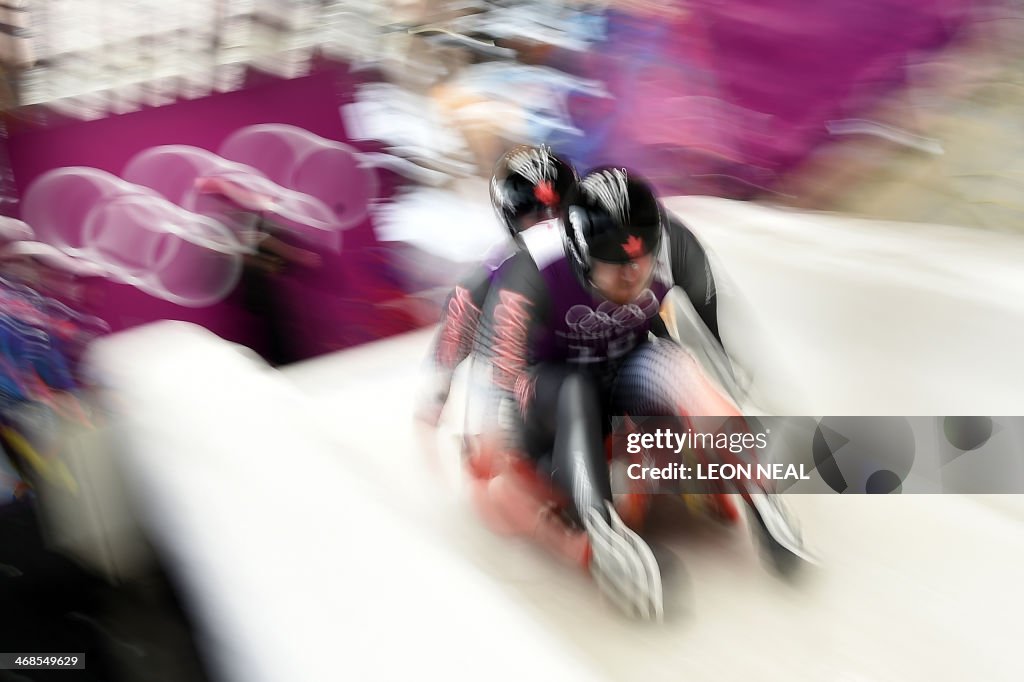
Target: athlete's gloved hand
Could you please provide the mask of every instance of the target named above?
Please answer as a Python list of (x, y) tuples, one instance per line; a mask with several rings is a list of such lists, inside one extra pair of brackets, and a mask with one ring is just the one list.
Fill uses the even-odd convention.
[(664, 614), (662, 580), (659, 566), (651, 550), (645, 542), (622, 522), (611, 503), (605, 503), (608, 514), (607, 519), (596, 507), (587, 510), (584, 522), (591, 548), (590, 571), (602, 593), (626, 614), (645, 620), (662, 621)]
[(792, 513), (787, 508), (781, 495), (756, 491), (753, 486), (747, 486), (748, 508), (754, 522), (749, 525), (777, 570), (785, 576), (795, 572), (802, 564), (816, 565), (820, 563), (818, 558), (805, 542), (799, 525)]

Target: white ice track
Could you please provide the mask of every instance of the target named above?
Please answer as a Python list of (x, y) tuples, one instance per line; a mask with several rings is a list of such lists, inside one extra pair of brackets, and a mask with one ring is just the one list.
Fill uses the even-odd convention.
[[(202, 643), (225, 680), (536, 679), (864, 682), (1019, 681), (1024, 671), (1018, 650), (1024, 601), (1019, 575), (1024, 562), (1024, 506), (1014, 497), (904, 496), (793, 496), (789, 499), (825, 564), (799, 585), (785, 584), (763, 569), (745, 531), (680, 518), (678, 531), (661, 534), (677, 561), (665, 566), (669, 621), (660, 627), (631, 623), (601, 603), (592, 585), (527, 544), (489, 535), (470, 511), (452, 468), (460, 406), (455, 399), (437, 441), (415, 431), (411, 417), (413, 387), (431, 332), (412, 334), (275, 372), (200, 330), (178, 323), (162, 323), (105, 341), (96, 356), (129, 405), (126, 458), (144, 514), (159, 544), (169, 550), (200, 616)], [(770, 339), (776, 361), (793, 372), (756, 373), (773, 412), (795, 414), (1024, 414), (1024, 283), (1022, 242), (1012, 237), (947, 228), (868, 223), (707, 199), (679, 199), (668, 202), (713, 250), (743, 306), (722, 309), (724, 336), (754, 368), (768, 356), (743, 335), (751, 329)], [(436, 441), (437, 460), (424, 455)]]

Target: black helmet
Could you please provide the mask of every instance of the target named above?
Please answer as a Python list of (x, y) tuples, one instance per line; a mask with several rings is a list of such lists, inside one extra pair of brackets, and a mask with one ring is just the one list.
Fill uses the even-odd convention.
[(575, 271), (585, 284), (588, 279), (592, 259), (616, 263), (623, 263), (654, 251), (659, 247), (662, 236), (662, 215), (660, 206), (653, 190), (646, 181), (622, 168), (602, 167), (588, 172), (579, 182), (577, 190), (564, 204), (562, 218), (567, 255), (573, 263)]
[(547, 146), (520, 146), (508, 152), (497, 162), (490, 184), (490, 195), (493, 207), (499, 219), (514, 239), (523, 228), (520, 222), (522, 218), (535, 214), (538, 222), (546, 217), (558, 217), (562, 201), (571, 193), (578, 179), (575, 171), (569, 163), (555, 154)]

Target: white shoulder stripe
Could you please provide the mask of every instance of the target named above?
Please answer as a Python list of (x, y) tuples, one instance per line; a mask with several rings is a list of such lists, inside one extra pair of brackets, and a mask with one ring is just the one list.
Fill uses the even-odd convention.
[(562, 229), (560, 219), (551, 219), (537, 224), (520, 234), (526, 249), (539, 269), (543, 269), (560, 258), (564, 257), (564, 245), (562, 237)]
[(670, 288), (674, 285), (674, 280), (672, 272), (671, 255), (671, 250), (669, 246), (669, 235), (663, 230), (660, 247), (659, 247), (655, 266), (654, 279), (660, 282)]

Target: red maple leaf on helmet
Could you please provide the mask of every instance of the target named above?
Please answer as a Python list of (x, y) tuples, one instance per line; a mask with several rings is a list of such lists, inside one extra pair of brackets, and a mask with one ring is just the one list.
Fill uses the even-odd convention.
[(644, 253), (644, 244), (643, 239), (635, 235), (631, 235), (623, 246), (623, 249), (630, 258), (636, 258)]
[(537, 184), (534, 188), (534, 194), (537, 199), (546, 206), (550, 207), (557, 203), (559, 196), (549, 181), (545, 180)]

